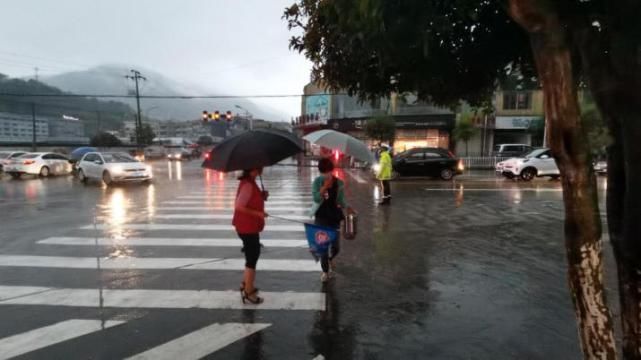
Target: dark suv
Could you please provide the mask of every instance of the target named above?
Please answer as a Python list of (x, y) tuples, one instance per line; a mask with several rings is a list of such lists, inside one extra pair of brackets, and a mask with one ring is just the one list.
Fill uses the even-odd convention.
[(393, 169), (398, 176), (422, 176), (439, 177), (445, 180), (450, 180), (456, 175), (462, 173), (464, 169), (462, 161), (457, 158), (450, 152), (441, 148), (415, 148), (399, 154), (394, 157), (393, 162)]

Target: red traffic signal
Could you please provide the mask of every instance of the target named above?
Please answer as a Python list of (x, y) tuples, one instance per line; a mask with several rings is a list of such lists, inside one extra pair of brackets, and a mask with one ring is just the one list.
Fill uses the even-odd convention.
[(202, 118), (203, 122), (207, 122), (209, 117), (210, 117), (210, 114), (206, 110), (202, 112)]
[(232, 119), (232, 113), (231, 111), (227, 111), (226, 114), (226, 119), (229, 123)]

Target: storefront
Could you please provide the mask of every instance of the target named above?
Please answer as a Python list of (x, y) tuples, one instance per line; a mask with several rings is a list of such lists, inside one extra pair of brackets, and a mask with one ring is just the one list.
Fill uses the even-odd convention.
[(494, 142), (495, 145), (502, 144), (522, 144), (534, 146), (541, 146), (543, 139), (543, 134), (544, 122), (543, 117), (537, 116), (497, 116), (495, 121)]
[[(451, 132), (454, 127), (455, 121), (455, 114), (436, 114), (430, 115), (393, 116), (396, 123), (396, 131), (394, 145), (394, 152), (397, 153), (418, 147), (438, 147), (446, 149), (451, 149)], [(377, 145), (374, 141), (367, 139), (364, 129), (367, 119), (363, 118), (356, 119), (331, 119), (328, 123), (328, 127), (338, 131), (344, 132), (367, 142), (373, 147)]]

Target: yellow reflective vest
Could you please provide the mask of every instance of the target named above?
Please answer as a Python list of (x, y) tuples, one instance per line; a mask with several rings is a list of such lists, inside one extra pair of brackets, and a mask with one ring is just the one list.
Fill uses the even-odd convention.
[(380, 170), (377, 177), (380, 180), (390, 180), (392, 177), (392, 159), (388, 151), (383, 151), (380, 155), (379, 166), (380, 164)]

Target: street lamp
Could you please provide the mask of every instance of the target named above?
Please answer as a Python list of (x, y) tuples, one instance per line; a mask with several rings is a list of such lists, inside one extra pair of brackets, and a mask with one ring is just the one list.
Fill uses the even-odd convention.
[(246, 118), (250, 119), (249, 120), (250, 128), (250, 130), (253, 130), (253, 117), (250, 112), (246, 109), (239, 105), (235, 105), (235, 107), (239, 109), (244, 111), (245, 113)]

